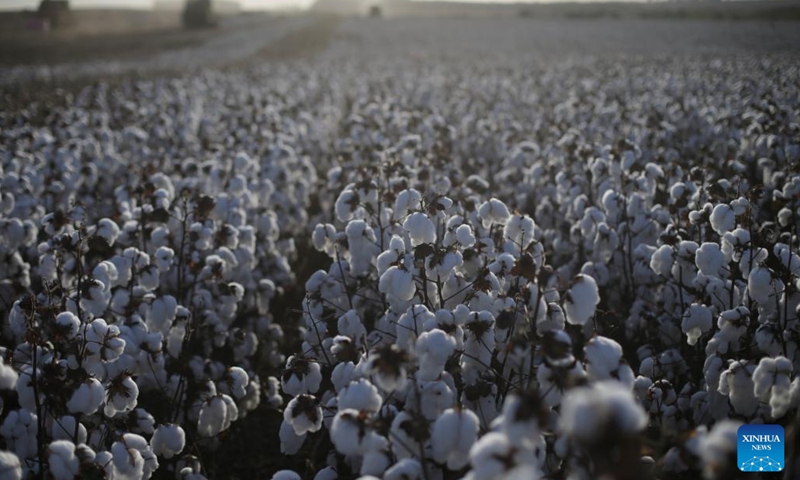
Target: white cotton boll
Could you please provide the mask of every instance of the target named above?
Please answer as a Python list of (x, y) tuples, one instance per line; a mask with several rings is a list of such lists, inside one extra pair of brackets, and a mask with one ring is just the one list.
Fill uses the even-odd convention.
[(750, 297), (762, 306), (766, 306), (768, 302), (773, 301), (776, 294), (776, 287), (771, 270), (769, 268), (760, 266), (752, 269), (748, 277), (748, 293)]
[(322, 429), (323, 413), (322, 409), (314, 396), (306, 394), (296, 396), (291, 400), (284, 411), (284, 421), (291, 424), (296, 435), (301, 436), (307, 433), (312, 433)]
[(281, 453), (285, 455), (293, 455), (298, 452), (307, 438), (307, 434), (299, 435), (301, 436), (296, 435), (291, 424), (290, 424), (284, 420), (281, 424), (279, 432), (280, 446)]
[(472, 227), (467, 224), (462, 224), (456, 228), (455, 232), (456, 240), (462, 247), (468, 248), (474, 246), (476, 242), (476, 239), (473, 233)]
[(362, 378), (352, 382), (340, 391), (337, 397), (339, 409), (351, 409), (361, 411), (374, 412), (378, 412), (382, 404), (382, 399), (376, 387), (371, 384), (368, 380)]
[(652, 255), (649, 265), (653, 272), (664, 277), (670, 277), (672, 266), (675, 260), (675, 253), (674, 248), (670, 245), (661, 245)]
[(419, 305), (415, 305), (407, 309), (397, 320), (397, 336), (396, 345), (400, 348), (406, 351), (410, 351), (417, 338), (424, 330), (424, 323), (435, 318), (435, 314), (429, 311), (425, 305)]
[[(19, 377), (16, 371), (12, 367), (5, 365), (4, 361), (2, 357), (0, 357), (0, 390), (15, 390), (17, 382)], [(2, 413), (1, 409), (0, 413)]]
[(752, 377), (754, 388), (754, 394), (760, 401), (770, 403), (772, 418), (778, 418), (784, 416), (791, 406), (790, 396), (791, 381), (790, 377), (793, 367), (792, 362), (785, 357), (781, 356), (775, 358), (763, 357), (753, 372)]
[(56, 316), (55, 321), (59, 328), (59, 332), (67, 339), (72, 339), (77, 335), (79, 327), (81, 323), (77, 316), (70, 312), (62, 312)]
[(735, 361), (720, 375), (718, 392), (728, 397), (731, 405), (737, 414), (747, 417), (753, 415), (758, 407), (759, 402), (754, 393), (755, 388), (753, 383), (752, 374), (756, 367), (746, 362)]
[(567, 321), (571, 324), (578, 325), (584, 325), (594, 315), (596, 307), (599, 303), (600, 299), (597, 285), (594, 279), (589, 276), (579, 274), (573, 279), (571, 287), (567, 292), (564, 299), (564, 309)]
[(800, 255), (792, 251), (788, 245), (781, 243), (777, 243), (774, 247), (773, 252), (781, 261), (784, 266), (795, 276), (800, 276)]
[(609, 338), (601, 336), (596, 336), (589, 340), (584, 347), (586, 366), (586, 372), (590, 380), (596, 381), (610, 379), (612, 376), (612, 372), (616, 372), (620, 365), (623, 353), (622, 348), (617, 342)]
[(603, 439), (613, 431), (613, 435), (632, 436), (644, 429), (648, 421), (648, 417), (643, 409), (633, 396), (629, 388), (615, 381), (604, 381), (595, 383), (590, 386), (574, 388), (566, 392), (562, 405), (559, 423), (561, 431), (582, 443), (592, 444)]
[(289, 395), (294, 396), (306, 393), (314, 393), (318, 391), (322, 378), (320, 365), (315, 361), (301, 357), (291, 355), (287, 361), (285, 370), (281, 378), (281, 385), (284, 392)]
[(335, 256), (336, 246), (336, 228), (331, 224), (317, 224), (312, 234), (312, 242), (316, 250), (324, 252), (332, 257)]
[(695, 260), (697, 268), (705, 275), (712, 276), (718, 276), (723, 273), (725, 265), (725, 257), (717, 243), (712, 243), (706, 242), (699, 247), (696, 252)]
[(471, 480), (518, 479), (540, 479), (542, 475), (536, 466), (537, 460), (533, 450), (524, 448), (518, 448), (510, 443), (506, 436), (497, 432), (489, 432), (476, 442), (470, 451), (470, 462), (472, 469), (467, 478)]
[(360, 346), (362, 338), (365, 338), (367, 333), (364, 325), (355, 310), (350, 310), (338, 319), (337, 325), (339, 334), (349, 337), (356, 341)]
[(744, 197), (740, 197), (730, 202), (730, 206), (736, 216), (744, 215), (747, 211), (750, 205), (748, 200)]
[(21, 463), (18, 457), (14, 453), (7, 451), (0, 451), (0, 480), (22, 480), (22, 472)]
[(316, 473), (313, 480), (338, 480), (338, 473), (335, 468), (331, 467), (326, 467)]
[(366, 275), (372, 270), (372, 263), (376, 257), (380, 252), (380, 248), (377, 243), (377, 238), (373, 229), (363, 220), (352, 220), (348, 224), (345, 230), (348, 242), (348, 249), (350, 256), (350, 266), (351, 272), (354, 276), (361, 277)]
[(501, 201), (495, 198), (491, 198), (491, 199), (481, 204), (478, 210), (478, 213), (481, 219), (483, 227), (488, 229), (494, 224), (499, 224), (504, 225), (508, 220), (511, 215), (510, 214), (507, 206)]
[(226, 403), (221, 396), (214, 396), (206, 401), (200, 408), (198, 417), (197, 430), (198, 434), (203, 437), (210, 437), (215, 436), (225, 429), (226, 417), (228, 416)]
[(687, 343), (692, 346), (696, 344), (700, 336), (711, 329), (713, 322), (713, 316), (711, 310), (706, 306), (702, 304), (693, 303), (683, 314), (681, 326), (683, 333), (687, 335)]
[(402, 301), (407, 301), (411, 300), (416, 292), (416, 286), (411, 272), (403, 268), (392, 266), (380, 277), (379, 284), (379, 291), (391, 297), (396, 298)]
[(76, 389), (72, 394), (67, 404), (67, 409), (73, 414), (79, 414), (90, 415), (97, 411), (103, 403), (105, 391), (101, 383), (97, 380), (93, 378), (89, 378)]
[(356, 367), (352, 361), (342, 362), (336, 365), (331, 374), (331, 380), (334, 386), (334, 391), (339, 392), (340, 391), (353, 380), (354, 380)]
[(720, 204), (715, 206), (710, 217), (711, 226), (717, 234), (722, 235), (734, 229), (735, 227), (735, 213), (733, 208), (726, 204)]
[(113, 246), (120, 234), (120, 229), (117, 223), (107, 218), (102, 218), (97, 224), (95, 235), (106, 240), (109, 246)]
[(399, 461), (385, 472), (383, 476), (383, 480), (422, 480), (424, 477), (423, 469), (418, 460), (406, 458)]
[(151, 302), (150, 307), (145, 314), (146, 323), (149, 331), (166, 333), (171, 326), (178, 313), (178, 304), (176, 299), (170, 295), (165, 295), (155, 299)]
[(174, 259), (175, 255), (173, 250), (165, 246), (160, 246), (156, 251), (154, 255), (155, 261), (155, 265), (159, 272), (163, 273), (168, 271), (172, 266)]
[(348, 222), (353, 218), (355, 211), (359, 208), (360, 200), (358, 193), (348, 187), (341, 192), (335, 203), (335, 212), (338, 219), (343, 222)]
[(106, 389), (104, 413), (107, 417), (113, 417), (119, 413), (127, 413), (131, 411), (136, 407), (139, 391), (138, 385), (129, 375), (123, 375), (112, 380)]
[(91, 356), (97, 356), (101, 360), (105, 362), (116, 360), (123, 353), (125, 345), (125, 340), (121, 338), (119, 328), (115, 325), (109, 325), (102, 319), (94, 319), (82, 333), (85, 338), (86, 349), (86, 353)]
[(229, 367), (225, 374), (224, 381), (224, 393), (228, 394), (237, 399), (243, 398), (247, 392), (247, 386), (249, 383), (249, 377), (246, 371), (240, 367)]
[(418, 368), (418, 379), (425, 381), (431, 381), (437, 379), (444, 370), (445, 365), (448, 359), (452, 354), (456, 347), (456, 340), (445, 332), (439, 329), (434, 329), (427, 332), (423, 332), (416, 340), (416, 357)]
[(168, 459), (181, 453), (185, 446), (185, 432), (179, 425), (171, 424), (163, 424), (158, 427), (153, 434), (150, 444), (154, 454)]
[(448, 409), (439, 416), (433, 426), (431, 437), (431, 442), (433, 449), (433, 457), (437, 462), (446, 463), (448, 470), (461, 470), (469, 461), (469, 452), (476, 440), (479, 429), (479, 418), (470, 410)]
[(526, 215), (512, 215), (509, 218), (504, 227), (504, 237), (512, 242), (520, 248), (520, 250), (525, 250), (534, 239), (534, 235), (535, 225), (533, 219)]
[(717, 478), (717, 472), (733, 469), (732, 462), (736, 462), (736, 454), (738, 439), (738, 429), (743, 424), (739, 421), (724, 419), (714, 425), (711, 431), (707, 435), (700, 437), (699, 454), (702, 461), (704, 476), (710, 479)]
[(434, 243), (437, 237), (436, 233), (436, 229), (433, 223), (425, 213), (419, 212), (415, 212), (408, 216), (403, 223), (403, 227), (409, 234), (412, 247), (428, 243)]
[(302, 480), (302, 478), (299, 474), (294, 471), (290, 470), (280, 470), (274, 474), (271, 478), (271, 480)]
[(330, 438), (336, 449), (340, 453), (344, 455), (360, 455), (365, 451), (365, 447), (370, 445), (372, 441), (371, 436), (375, 434), (366, 430), (365, 419), (358, 410), (348, 409), (340, 409), (334, 417), (330, 430)]
[(421, 193), (414, 189), (408, 189), (400, 192), (397, 196), (394, 207), (394, 218), (399, 220), (407, 215), (410, 210), (419, 210), (421, 207), (421, 203), (422, 197)]
[(80, 467), (80, 462), (75, 453), (75, 446), (72, 442), (65, 440), (58, 440), (51, 443), (48, 447), (48, 462), (50, 472), (55, 480), (72, 480), (79, 473)]

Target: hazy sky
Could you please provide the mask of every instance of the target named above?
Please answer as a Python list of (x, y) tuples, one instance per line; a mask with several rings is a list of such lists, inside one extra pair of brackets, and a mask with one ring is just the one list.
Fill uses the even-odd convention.
[[(73, 7), (120, 7), (149, 8), (157, 0), (70, 0)], [(310, 5), (315, 0), (238, 0), (242, 7), (248, 9), (271, 8), (280, 8), (293, 7), (298, 8)], [(0, 0), (0, 9), (13, 9), (28, 8), (35, 9), (40, 0)], [(463, 1), (500, 2), (509, 2), (532, 1), (530, 0), (459, 0)]]
[[(69, 0), (74, 7), (99, 7), (150, 8), (156, 0)], [(310, 5), (315, 0), (238, 0), (239, 4), (244, 8), (258, 9), (263, 8), (292, 7), (292, 6), (301, 7)], [(39, 0), (0, 0), (0, 9), (36, 8), (39, 4)]]

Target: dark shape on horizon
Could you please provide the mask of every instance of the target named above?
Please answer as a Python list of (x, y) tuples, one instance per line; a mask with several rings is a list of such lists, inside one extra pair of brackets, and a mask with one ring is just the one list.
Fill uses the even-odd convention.
[(382, 10), (380, 6), (378, 5), (374, 5), (370, 7), (369, 16), (373, 18), (378, 18), (382, 17)]
[(47, 23), (49, 27), (54, 29), (63, 28), (74, 24), (75, 20), (71, 10), (68, 0), (42, 0), (38, 6), (37, 15), (42, 21)]
[(217, 19), (212, 10), (211, 0), (186, 0), (183, 15), (183, 24), (185, 28), (193, 29), (198, 28), (208, 28), (217, 26)]

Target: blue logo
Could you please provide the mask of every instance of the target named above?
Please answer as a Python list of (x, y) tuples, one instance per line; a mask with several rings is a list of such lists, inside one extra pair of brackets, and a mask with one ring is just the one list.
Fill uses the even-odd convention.
[(784, 430), (782, 426), (769, 424), (765, 425), (742, 425), (738, 430), (737, 460), (739, 470), (745, 472), (781, 472), (784, 468)]

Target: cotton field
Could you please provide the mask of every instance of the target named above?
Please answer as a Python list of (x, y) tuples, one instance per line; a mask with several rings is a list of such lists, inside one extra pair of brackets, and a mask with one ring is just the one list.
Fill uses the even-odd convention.
[[(239, 49), (239, 43), (218, 41), (212, 54), (163, 57), (124, 66), (18, 67), (3, 71), (5, 85), (30, 83), (43, 93), (31, 102), (17, 102), (6, 93), (0, 126), (0, 479), (274, 478), (291, 479), (708, 479), (759, 478), (737, 466), (737, 428), (744, 424), (779, 424), (786, 429), (785, 479), (800, 478), (800, 32), (793, 23), (627, 21), (422, 20), (339, 19), (322, 49), (292, 58), (260, 58), (239, 66), (198, 68), (206, 59)], [(179, 70), (164, 71), (166, 58), (180, 58)], [(316, 20), (290, 19), (285, 31)], [(63, 76), (74, 89), (51, 89)], [(142, 72), (136, 79), (112, 74), (130, 70)], [(251, 448), (225, 448), (238, 439)]]

